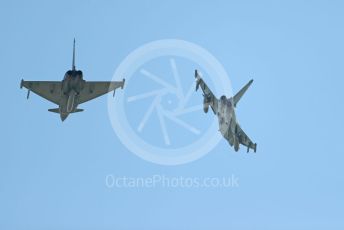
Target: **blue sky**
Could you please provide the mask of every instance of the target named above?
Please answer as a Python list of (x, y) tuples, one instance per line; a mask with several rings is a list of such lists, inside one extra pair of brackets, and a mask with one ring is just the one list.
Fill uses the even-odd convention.
[[(340, 1), (209, 1), (201, 3), (197, 1), (9, 1), (0, 3), (0, 59), (2, 76), (1, 109), (0, 197), (0, 229), (276, 229), (343, 229), (344, 191), (342, 136), (344, 113), (342, 99), (344, 49), (343, 14), (344, 4)], [(75, 36), (77, 40), (76, 66), (83, 71), (85, 80), (110, 80), (121, 61), (132, 51), (145, 43), (161, 39), (182, 39), (202, 46), (217, 58), (228, 72), (235, 93), (252, 77), (255, 81), (238, 106), (237, 114), (244, 130), (258, 145), (258, 154), (247, 154), (244, 148), (237, 154), (223, 139), (207, 156), (188, 164), (177, 166), (162, 166), (145, 161), (134, 155), (120, 142), (112, 128), (108, 114), (106, 95), (82, 106), (86, 112), (71, 115), (63, 124), (57, 115), (46, 111), (55, 106), (33, 94), (27, 102), (25, 91), (19, 89), (20, 80), (61, 80), (65, 72), (71, 67), (72, 41)], [(222, 177), (234, 174), (239, 178), (239, 188), (109, 188), (104, 183), (108, 174), (132, 177), (148, 177), (155, 174), (191, 177)], [(192, 116), (200, 122), (213, 117), (200, 111)], [(131, 92), (148, 86), (131, 83)], [(153, 133), (157, 139), (161, 137), (161, 132)], [(194, 98), (202, 100), (199, 91)], [(177, 130), (173, 130), (171, 136), (178, 136)]]

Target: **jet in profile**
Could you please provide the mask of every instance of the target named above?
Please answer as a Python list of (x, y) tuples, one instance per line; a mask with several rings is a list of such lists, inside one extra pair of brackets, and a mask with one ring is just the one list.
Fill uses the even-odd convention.
[(58, 105), (58, 108), (48, 109), (49, 112), (59, 113), (62, 121), (63, 121), (67, 118), (69, 114), (83, 111), (83, 109), (77, 108), (79, 104), (81, 104), (100, 96), (112, 91), (114, 91), (113, 95), (115, 95), (115, 90), (120, 87), (123, 89), (125, 80), (121, 81), (85, 81), (83, 78), (83, 74), (81, 70), (77, 70), (75, 66), (75, 40), (74, 38), (73, 49), (72, 69), (66, 72), (62, 81), (27, 81), (21, 80), (20, 88), (24, 87), (28, 89), (27, 98), (29, 98), (30, 91), (32, 91), (38, 95), (55, 104)]
[(203, 92), (204, 99), (203, 102), (203, 108), (205, 113), (207, 113), (210, 105), (212, 110), (218, 117), (219, 126), (219, 130), (225, 139), (229, 142), (230, 146), (234, 146), (236, 153), (239, 149), (239, 145), (241, 144), (247, 147), (247, 153), (252, 148), (256, 153), (257, 144), (252, 142), (242, 129), (237, 121), (235, 111), (237, 104), (248, 88), (252, 84), (253, 80), (250, 80), (234, 97), (228, 98), (224, 95), (217, 99), (203, 80), (199, 74), (197, 70), (195, 70), (196, 86), (196, 92), (200, 86)]

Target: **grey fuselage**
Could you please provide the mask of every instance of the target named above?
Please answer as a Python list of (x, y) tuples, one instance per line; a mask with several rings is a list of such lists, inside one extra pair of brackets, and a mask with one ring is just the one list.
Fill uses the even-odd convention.
[(226, 96), (221, 96), (221, 97), (218, 101), (218, 105), (217, 109), (216, 114), (218, 118), (219, 126), (219, 130), (223, 136), (227, 139), (230, 145), (235, 147), (237, 150), (239, 147), (239, 143), (237, 135), (236, 136), (237, 131), (236, 126), (237, 128), (237, 123), (234, 104), (232, 98), (226, 98)]
[(73, 69), (75, 70), (70, 70), (66, 72), (63, 80), (62, 81), (61, 97), (59, 105), (59, 110), (60, 116), (62, 121), (66, 119), (70, 113), (76, 112), (76, 111), (78, 104), (78, 98), (80, 93), (84, 87), (85, 83), (85, 80), (83, 80), (83, 75), (82, 71)]

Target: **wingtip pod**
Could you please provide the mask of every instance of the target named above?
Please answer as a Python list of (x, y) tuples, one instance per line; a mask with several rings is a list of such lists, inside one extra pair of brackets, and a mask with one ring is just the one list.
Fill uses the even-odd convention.
[(253, 144), (249, 144), (249, 146), (247, 146), (247, 153), (249, 153), (250, 148), (252, 148), (254, 152), (255, 153), (256, 153), (257, 145), (257, 143)]
[[(24, 86), (25, 81), (22, 79), (20, 83), (20, 88), (22, 89)], [(28, 89), (27, 95), (27, 99), (29, 99), (30, 93), (30, 89)]]
[(122, 83), (123, 83), (121, 87), (121, 89), (123, 89), (125, 84), (125, 78), (123, 78)]
[[(117, 84), (119, 84), (121, 89), (123, 89), (125, 84), (125, 78), (123, 78), (122, 82), (118, 81)], [(116, 88), (115, 90), (114, 88), (113, 93), (113, 97), (115, 97)]]
[(195, 71), (196, 87), (195, 91), (197, 91), (199, 87), (200, 83), (199, 79), (200, 79), (197, 69)]

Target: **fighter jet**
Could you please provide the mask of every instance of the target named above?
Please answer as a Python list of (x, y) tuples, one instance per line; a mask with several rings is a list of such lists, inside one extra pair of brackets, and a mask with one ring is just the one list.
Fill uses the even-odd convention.
[(77, 108), (79, 104), (81, 104), (100, 96), (112, 91), (114, 91), (113, 95), (115, 95), (115, 90), (120, 87), (123, 89), (125, 80), (121, 81), (85, 81), (83, 78), (83, 74), (81, 70), (77, 70), (75, 66), (75, 40), (74, 38), (73, 47), (73, 52), (72, 69), (66, 72), (62, 81), (27, 81), (21, 80), (20, 88), (24, 87), (28, 89), (27, 98), (28, 99), (31, 91), (51, 102), (59, 106), (58, 108), (48, 109), (49, 112), (59, 113), (62, 121), (63, 121), (67, 118), (69, 114), (83, 111), (83, 109)]
[(195, 70), (196, 86), (196, 92), (200, 86), (202, 88), (204, 100), (203, 101), (203, 108), (205, 113), (207, 113), (210, 106), (214, 114), (217, 115), (219, 124), (219, 130), (225, 139), (229, 142), (230, 146), (234, 146), (236, 153), (239, 149), (239, 145), (241, 144), (247, 147), (247, 153), (252, 148), (256, 153), (257, 144), (252, 142), (250, 139), (241, 128), (236, 118), (235, 109), (239, 101), (251, 84), (252, 84), (253, 80), (250, 80), (234, 97), (228, 98), (224, 95), (217, 99), (203, 80), (199, 74), (197, 70)]

